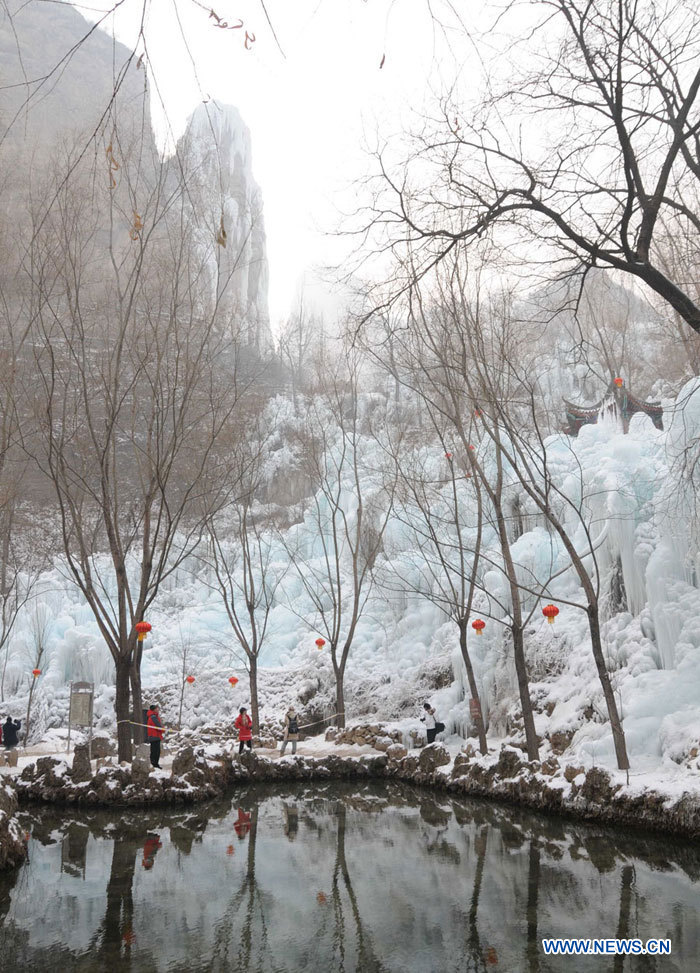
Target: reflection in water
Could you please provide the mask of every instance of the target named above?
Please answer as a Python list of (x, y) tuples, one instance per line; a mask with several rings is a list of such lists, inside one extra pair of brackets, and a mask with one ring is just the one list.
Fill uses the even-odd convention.
[[(435, 970), (552, 973), (603, 970), (607, 973), (677, 973), (694, 968), (700, 945), (697, 905), (700, 852), (691, 845), (579, 825), (476, 802), (452, 800), (414, 788), (381, 784), (316, 784), (282, 788), (262, 787), (236, 791), (233, 800), (214, 802), (195, 811), (83, 812), (60, 815), (54, 808), (22, 813), (23, 825), (32, 834), (30, 863), (0, 877), (0, 946), (3, 969), (81, 971), (212, 973), (313, 970), (373, 973)], [(672, 957), (547, 958), (540, 947), (543, 936), (673, 938)]]

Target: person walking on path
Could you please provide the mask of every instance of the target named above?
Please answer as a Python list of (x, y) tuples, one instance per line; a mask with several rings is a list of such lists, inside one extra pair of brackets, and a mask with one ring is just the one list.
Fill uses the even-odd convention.
[(241, 707), (238, 716), (234, 722), (239, 734), (239, 756), (243, 751), (247, 744), (248, 749), (252, 751), (252, 720), (248, 715), (245, 707)]
[(292, 744), (292, 754), (296, 754), (297, 746), (297, 742), (299, 738), (299, 728), (297, 712), (292, 704), (287, 711), (284, 718), (284, 729), (283, 739), (280, 756), (284, 756), (285, 750), (288, 742)]
[(2, 727), (2, 740), (5, 750), (9, 750), (18, 745), (18, 732), (21, 727), (21, 721), (17, 720), (13, 721), (9, 715)]
[(147, 714), (147, 731), (148, 741), (150, 745), (150, 760), (153, 767), (160, 769), (160, 762), (161, 743), (164, 733), (163, 726), (159, 716), (158, 708), (158, 704), (151, 704)]
[(427, 743), (432, 744), (435, 740), (436, 734), (444, 731), (445, 725), (437, 721), (435, 709), (431, 707), (427, 701), (423, 704), (424, 714), (420, 720), (426, 724)]

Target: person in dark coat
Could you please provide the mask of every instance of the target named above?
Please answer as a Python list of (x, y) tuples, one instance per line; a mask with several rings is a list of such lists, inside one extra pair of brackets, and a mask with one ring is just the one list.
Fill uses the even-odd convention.
[(18, 745), (18, 732), (21, 726), (21, 721), (17, 720), (12, 721), (11, 717), (8, 716), (2, 728), (2, 741), (6, 750), (9, 750)]
[(157, 704), (151, 704), (147, 714), (147, 731), (148, 741), (150, 745), (150, 759), (153, 767), (160, 769), (160, 759), (161, 743), (164, 732), (162, 724), (159, 716)]

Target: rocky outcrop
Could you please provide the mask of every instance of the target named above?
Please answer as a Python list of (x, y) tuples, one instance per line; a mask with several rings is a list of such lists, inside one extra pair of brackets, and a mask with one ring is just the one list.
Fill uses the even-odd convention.
[(5, 784), (0, 784), (0, 870), (14, 866), (24, 860), (26, 851), (23, 833), (15, 816), (18, 808), (17, 798), (13, 789)]
[(402, 733), (395, 729), (389, 729), (384, 723), (357, 723), (340, 730), (334, 727), (327, 730), (325, 736), (327, 741), (332, 741), (337, 745), (367, 745), (384, 752), (394, 743), (402, 743)]

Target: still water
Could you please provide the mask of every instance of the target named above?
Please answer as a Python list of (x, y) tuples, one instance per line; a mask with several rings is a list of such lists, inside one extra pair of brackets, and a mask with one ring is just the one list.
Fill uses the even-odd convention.
[[(22, 824), (30, 835), (27, 864), (0, 879), (0, 969), (16, 973), (86, 971), (293, 973), (300, 971), (378, 973), (384, 971), (531, 973), (593, 971), (688, 971), (700, 969), (700, 850), (691, 844), (590, 827), (474, 801), (454, 800), (403, 785), (313, 784), (239, 790), (231, 798), (185, 811), (77, 812), (44, 808), (22, 813)], [(549, 936), (671, 938), (671, 957), (545, 957), (540, 940)]]

